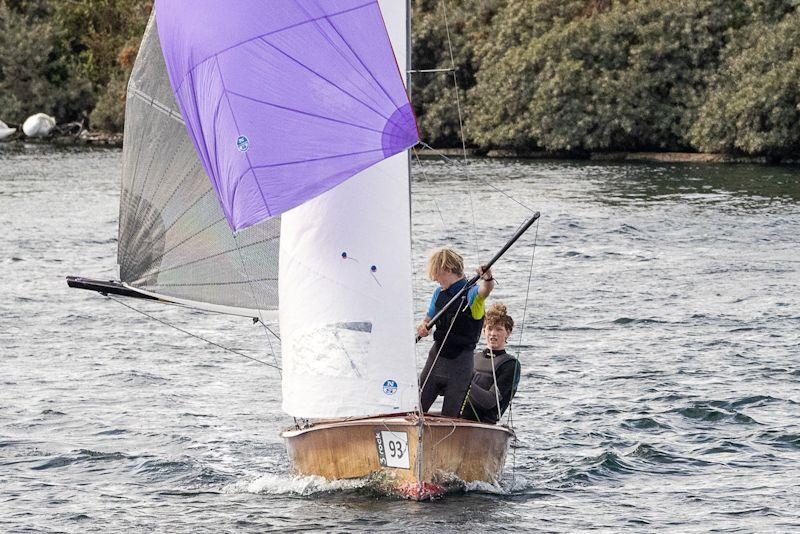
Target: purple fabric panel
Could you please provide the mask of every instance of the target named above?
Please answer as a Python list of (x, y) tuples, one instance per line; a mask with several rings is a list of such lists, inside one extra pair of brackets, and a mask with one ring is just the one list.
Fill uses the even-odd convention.
[(262, 35), (305, 22), (309, 19), (356, 8), (370, 2), (369, 0), (156, 0), (156, 19), (158, 31), (167, 60), (168, 69), (174, 89), (193, 67), (222, 51)]
[(401, 108), (396, 110), (384, 127), (382, 138), (382, 144), (384, 155), (388, 157), (416, 144), (418, 140), (415, 117), (412, 108), (411, 104), (407, 104)]
[(416, 125), (376, 0), (238, 0), (234, 3), (223, 0), (157, 0), (157, 23), (171, 82), (199, 156), (215, 188), (231, 227), (236, 231), (297, 206), (385, 158), (408, 149), (418, 141)]

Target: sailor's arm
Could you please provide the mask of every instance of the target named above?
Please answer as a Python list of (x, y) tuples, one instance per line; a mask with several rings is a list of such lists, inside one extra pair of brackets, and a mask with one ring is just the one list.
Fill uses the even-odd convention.
[(469, 391), (469, 395), (474, 404), (486, 410), (490, 409), (497, 410), (497, 398), (496, 391), (499, 391), (501, 408), (507, 406), (510, 399), (518, 363), (516, 359), (503, 364), (497, 369), (496, 376), (497, 384), (492, 386), (487, 390), (478, 385), (473, 381)]
[(469, 398), (472, 403), (483, 410), (487, 410), (496, 409), (497, 403), (494, 385), (488, 390), (480, 386), (475, 382), (474, 378), (469, 390)]
[(478, 290), (478, 295), (484, 298), (487, 298), (495, 286), (494, 278), (492, 274), (491, 269), (485, 269), (481, 266), (476, 270), (477, 274), (481, 276), (481, 279)]
[(417, 335), (420, 337), (426, 337), (430, 332), (428, 325), (431, 319), (435, 314), (435, 305), (440, 292), (439, 288), (436, 289), (433, 294), (425, 317), (422, 321), (417, 327)]

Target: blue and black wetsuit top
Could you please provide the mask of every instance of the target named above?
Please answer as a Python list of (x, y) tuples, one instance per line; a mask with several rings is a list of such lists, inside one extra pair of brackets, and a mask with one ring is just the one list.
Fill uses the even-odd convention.
[[(465, 350), (474, 351), (481, 334), (485, 313), (485, 298), (478, 294), (478, 286), (473, 286), (466, 294), (466, 304), (455, 303), (437, 323), (433, 336), (435, 341), (441, 349), (439, 356), (450, 359), (455, 358)], [(435, 290), (427, 313), (428, 317), (433, 317), (466, 285), (467, 280), (463, 278), (446, 289), (440, 287)]]

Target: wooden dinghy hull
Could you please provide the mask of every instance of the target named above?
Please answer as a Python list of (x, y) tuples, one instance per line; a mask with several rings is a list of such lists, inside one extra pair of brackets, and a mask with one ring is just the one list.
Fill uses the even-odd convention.
[(507, 427), (444, 417), (427, 415), (422, 419), (414, 413), (316, 423), (306, 428), (288, 430), (282, 433), (288, 454), (298, 475), (319, 475), (329, 480), (369, 478), (380, 491), (416, 500), (435, 498), (449, 491), (463, 488), (465, 483), (476, 482), (497, 483), (500, 478), (509, 444), (515, 434)]

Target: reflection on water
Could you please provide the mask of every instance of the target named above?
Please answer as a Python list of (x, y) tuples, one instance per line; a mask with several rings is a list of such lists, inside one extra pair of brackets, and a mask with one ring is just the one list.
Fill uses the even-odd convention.
[[(280, 411), (280, 382), (274, 371), (180, 334), (99, 296), (66, 289), (66, 273), (114, 278), (121, 155), (117, 150), (55, 149), (46, 145), (0, 144), (0, 348), (0, 531), (249, 531), (284, 530), (351, 531), (404, 530), (435, 532), (480, 528), (555, 531), (796, 531), (795, 488), (800, 472), (798, 349), (800, 345), (800, 168), (744, 165), (634, 164), (545, 161), (476, 161), (467, 168), (430, 159), (414, 166), (413, 201), (415, 310), (421, 316), (433, 289), (423, 267), (428, 250), (446, 244), (459, 248), (473, 267), (492, 255), (534, 209), (543, 218), (495, 268), (498, 286), (491, 297), (505, 302), (517, 320), (511, 346), (522, 358), (523, 379), (512, 409), (517, 436), (500, 488), (476, 487), (438, 503), (419, 504), (380, 497), (359, 483), (316, 481), (292, 476), (278, 431), (292, 422)], [(271, 361), (261, 329), (240, 320), (143, 303), (148, 312), (219, 343)], [(428, 346), (417, 348), (420, 365)]]
[(800, 198), (800, 173), (796, 166), (761, 166), (746, 164), (702, 164), (667, 164), (656, 166), (645, 164), (631, 164), (624, 166), (612, 165), (612, 175), (605, 182), (604, 192), (612, 203), (614, 199), (656, 201), (668, 201), (676, 199), (707, 204), (723, 204), (731, 196), (740, 197), (755, 206), (773, 202), (797, 202)]

